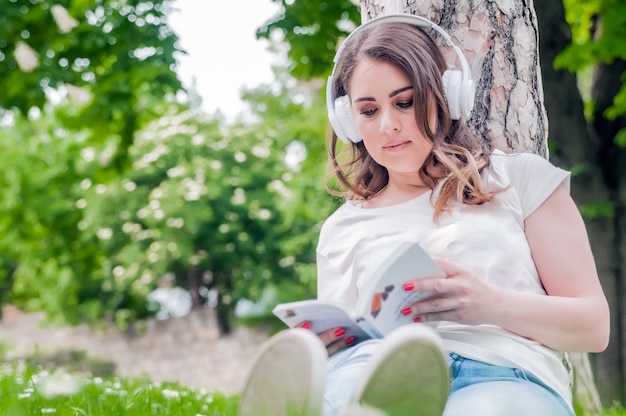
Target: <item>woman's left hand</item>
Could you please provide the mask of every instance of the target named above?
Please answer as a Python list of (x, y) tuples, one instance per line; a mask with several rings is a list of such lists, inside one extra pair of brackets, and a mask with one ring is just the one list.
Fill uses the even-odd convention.
[(494, 320), (494, 316), (501, 310), (504, 295), (503, 290), (490, 283), (471, 274), (468, 270), (448, 261), (435, 259), (447, 275), (447, 278), (426, 278), (409, 281), (405, 286), (405, 290), (412, 287), (411, 291), (420, 291), (431, 292), (435, 295), (408, 306), (403, 311), (404, 315), (412, 315), (416, 322), (443, 321), (451, 321), (468, 325), (487, 324)]

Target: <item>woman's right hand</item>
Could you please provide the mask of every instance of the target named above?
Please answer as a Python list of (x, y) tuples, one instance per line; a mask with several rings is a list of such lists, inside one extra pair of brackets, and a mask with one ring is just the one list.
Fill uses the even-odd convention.
[[(354, 344), (355, 340), (355, 337), (347, 333), (344, 328), (338, 327), (340, 328), (332, 328), (317, 334), (321, 341), (326, 347), (329, 356), (341, 350)], [(310, 322), (306, 321), (298, 325), (298, 327), (306, 329), (311, 329), (311, 325)]]

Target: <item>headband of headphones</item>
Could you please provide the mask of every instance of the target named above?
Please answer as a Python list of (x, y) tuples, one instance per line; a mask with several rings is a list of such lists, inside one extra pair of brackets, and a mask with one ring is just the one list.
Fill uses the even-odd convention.
[(341, 140), (347, 143), (359, 143), (362, 139), (353, 117), (350, 99), (348, 95), (335, 97), (335, 77), (341, 55), (349, 41), (355, 34), (364, 29), (374, 27), (386, 23), (405, 23), (426, 29), (431, 28), (440, 34), (450, 45), (454, 50), (461, 64), (461, 71), (455, 70), (446, 70), (442, 76), (445, 92), (451, 119), (457, 120), (464, 116), (469, 118), (474, 102), (474, 87), (469, 66), (459, 47), (454, 44), (450, 36), (438, 25), (425, 18), (409, 14), (391, 14), (377, 17), (361, 25), (351, 32), (339, 48), (333, 60), (334, 66), (327, 84), (326, 96), (329, 120), (334, 131)]

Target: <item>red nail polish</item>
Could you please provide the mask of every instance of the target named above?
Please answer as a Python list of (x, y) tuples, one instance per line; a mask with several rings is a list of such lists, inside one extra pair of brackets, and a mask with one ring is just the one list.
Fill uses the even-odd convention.
[(307, 321), (305, 322), (301, 325), (301, 328), (306, 329), (310, 329), (311, 327), (311, 326), (310, 322)]
[(352, 344), (355, 340), (355, 337), (354, 336), (350, 336), (345, 339), (345, 344), (348, 345)]
[(414, 322), (417, 323), (421, 322), (421, 320), (422, 320), (420, 316), (415, 316), (413, 319)]
[(346, 332), (347, 331), (343, 328), (339, 328), (334, 331), (335, 336), (339, 337), (343, 336)]
[(414, 284), (412, 283), (406, 283), (403, 285), (403, 289), (406, 291), (412, 291), (414, 288)]
[(412, 311), (410, 307), (408, 307), (401, 310), (402, 315), (406, 316), (411, 314)]

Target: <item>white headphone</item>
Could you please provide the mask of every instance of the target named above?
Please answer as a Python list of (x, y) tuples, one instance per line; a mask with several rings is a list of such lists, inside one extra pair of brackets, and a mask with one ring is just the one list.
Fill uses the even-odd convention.
[(391, 14), (375, 18), (358, 27), (347, 37), (338, 50), (333, 60), (334, 68), (328, 80), (326, 94), (329, 120), (332, 127), (339, 138), (346, 143), (363, 141), (361, 135), (356, 125), (352, 111), (351, 101), (348, 95), (335, 98), (335, 74), (337, 70), (337, 63), (349, 39), (356, 33), (365, 28), (393, 22), (410, 24), (423, 28), (432, 28), (444, 37), (454, 50), (461, 64), (462, 70), (447, 69), (442, 76), (442, 80), (451, 118), (458, 121), (462, 116), (469, 117), (474, 103), (474, 84), (472, 80), (469, 65), (461, 51), (452, 41), (449, 35), (438, 25), (422, 17), (409, 14)]

